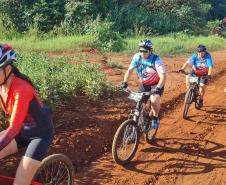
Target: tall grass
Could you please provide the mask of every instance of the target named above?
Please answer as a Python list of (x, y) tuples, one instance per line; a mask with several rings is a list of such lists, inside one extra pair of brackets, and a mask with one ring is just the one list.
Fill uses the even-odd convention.
[(47, 36), (43, 38), (39, 38), (34, 36), (30, 36), (18, 38), (15, 38), (11, 40), (4, 40), (1, 42), (9, 42), (18, 50), (27, 52), (34, 51), (52, 52), (61, 51), (65, 51), (70, 50), (77, 49), (83, 46), (89, 46), (93, 44), (93, 40), (95, 39), (88, 35), (80, 35), (76, 36), (65, 36), (49, 37)]
[[(214, 51), (224, 49), (226, 49), (226, 39), (215, 36), (191, 36), (178, 33), (180, 34), (173, 34), (166, 36), (152, 37), (148, 37), (153, 41), (154, 47), (154, 51), (158, 54), (164, 56), (169, 55), (169, 56), (187, 53), (191, 53), (195, 51), (196, 47), (201, 43), (207, 46), (208, 51)], [(126, 46), (125, 52), (132, 52), (137, 50), (138, 49), (138, 45), (139, 41), (143, 38), (128, 38), (127, 40), (126, 38), (127, 44), (127, 48)]]
[[(190, 53), (194, 52), (197, 45), (201, 43), (206, 45), (209, 51), (214, 51), (224, 49), (226, 48), (226, 39), (221, 37), (213, 36), (196, 36), (188, 35), (181, 33), (177, 33), (175, 34), (171, 34), (166, 36), (148, 37), (153, 41), (154, 45), (154, 51), (158, 54), (162, 56), (172, 56), (186, 53)], [(91, 46), (96, 47), (93, 45), (94, 41), (94, 37), (89, 35), (67, 36), (63, 36), (51, 37), (45, 36), (44, 38), (40, 38), (30, 35), (30, 36), (18, 38), (15, 38), (11, 40), (4, 40), (1, 42), (8, 42), (12, 43), (16, 50), (27, 52), (34, 51), (51, 52), (55, 52), (73, 50), (83, 47)], [(137, 38), (125, 38), (127, 44), (123, 52), (135, 52), (138, 48), (138, 44), (141, 39), (147, 37), (145, 36)]]

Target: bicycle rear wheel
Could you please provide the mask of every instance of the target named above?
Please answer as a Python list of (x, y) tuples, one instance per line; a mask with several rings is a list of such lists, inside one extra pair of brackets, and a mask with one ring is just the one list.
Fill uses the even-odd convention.
[(139, 142), (139, 133), (138, 128), (136, 125), (135, 121), (131, 119), (129, 119), (122, 123), (120, 126), (117, 130), (114, 137), (112, 147), (112, 153), (114, 161), (118, 164), (123, 165), (124, 165), (131, 161), (135, 154), (137, 150)]
[(70, 159), (66, 156), (62, 154), (54, 154), (49, 156), (44, 159), (43, 160), (40, 167), (36, 173), (36, 174), (33, 180), (34, 182), (38, 182), (43, 184), (44, 185), (73, 185), (74, 175), (74, 168), (72, 163)]
[(187, 116), (189, 108), (193, 100), (194, 92), (192, 87), (190, 87), (186, 93), (185, 98), (183, 110), (183, 118), (186, 119), (189, 117)]

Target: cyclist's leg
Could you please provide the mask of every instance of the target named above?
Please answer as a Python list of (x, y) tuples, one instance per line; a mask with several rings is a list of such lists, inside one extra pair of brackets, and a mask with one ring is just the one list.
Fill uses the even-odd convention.
[[(157, 94), (153, 94), (150, 96), (152, 111), (153, 109), (153, 115), (154, 117), (158, 117), (160, 109), (160, 98), (162, 95), (164, 91), (164, 87), (162, 87), (160, 92)], [(157, 87), (156, 86), (156, 85), (152, 87), (153, 88)]]
[(150, 100), (151, 98), (151, 105), (153, 112), (153, 116), (158, 117), (158, 116), (160, 109), (160, 95), (158, 94), (153, 94), (155, 95), (151, 95)]
[[(144, 103), (145, 102), (143, 106), (144, 106), (144, 110), (145, 112), (149, 112), (151, 107), (150, 106), (150, 101), (149, 97), (145, 97)], [(139, 92), (150, 92), (152, 87), (152, 86), (147, 85), (149, 86), (144, 86), (142, 83), (139, 87)]]
[(38, 138), (32, 139), (28, 146), (26, 151), (25, 154), (22, 159), (17, 170), (16, 175), (14, 182), (14, 185), (30, 185), (31, 182), (36, 172), (40, 165), (42, 160), (45, 156), (52, 141), (53, 137), (52, 134), (51, 136), (43, 138)]
[(204, 95), (206, 91), (206, 85), (205, 84), (201, 84), (200, 82), (200, 88), (199, 89), (200, 95), (200, 99), (203, 99)]
[(18, 168), (17, 169), (16, 176), (13, 185), (30, 185), (31, 181), (32, 181), (33, 177), (41, 164), (41, 161), (38, 161), (26, 156), (23, 156), (21, 160)]
[(204, 95), (206, 91), (206, 88), (208, 81), (207, 79), (201, 77), (200, 80), (200, 86), (199, 90), (200, 94), (200, 99), (203, 100)]
[(186, 75), (185, 80), (187, 91), (189, 88), (189, 82), (190, 74), (188, 74), (189, 75)]
[[(18, 151), (17, 144), (14, 138), (7, 146), (0, 151), (0, 159), (1, 159), (9, 155), (16, 153)], [(0, 138), (5, 132), (6, 131), (1, 131), (3, 132), (0, 132)]]

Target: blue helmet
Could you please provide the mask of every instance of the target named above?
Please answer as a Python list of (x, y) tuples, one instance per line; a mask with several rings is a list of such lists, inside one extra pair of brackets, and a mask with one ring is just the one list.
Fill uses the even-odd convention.
[(206, 50), (206, 46), (201, 44), (197, 47), (197, 52), (205, 52)]
[(139, 46), (140, 47), (144, 48), (148, 50), (152, 49), (153, 48), (153, 44), (152, 44), (151, 40), (147, 39), (144, 39), (140, 41)]

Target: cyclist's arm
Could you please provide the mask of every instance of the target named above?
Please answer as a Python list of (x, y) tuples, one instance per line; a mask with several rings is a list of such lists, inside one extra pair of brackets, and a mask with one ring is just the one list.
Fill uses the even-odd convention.
[(129, 68), (126, 72), (124, 76), (124, 82), (128, 82), (129, 79), (132, 73), (133, 69), (131, 69)]
[(212, 73), (213, 68), (213, 64), (211, 56), (208, 57), (210, 58), (207, 58), (208, 71), (208, 75), (211, 75)]
[(166, 77), (166, 69), (165, 65), (161, 59), (162, 58), (158, 57), (155, 63), (155, 67), (157, 72), (160, 79), (157, 85), (157, 87), (161, 88), (165, 85)]
[(157, 85), (157, 87), (161, 88), (165, 85), (166, 79), (166, 73), (158, 73), (160, 79)]
[(195, 57), (196, 59), (196, 54), (193, 54), (184, 64), (184, 65), (180, 68), (184, 70), (189, 66), (193, 66), (194, 65)]
[(1, 150), (7, 146), (16, 136), (20, 131), (26, 116), (28, 111), (29, 104), (31, 97), (26, 91), (19, 91), (21, 92), (16, 92), (14, 97), (15, 101), (14, 102), (12, 114), (11, 114), (9, 126), (4, 133), (0, 138), (0, 150)]
[(187, 63), (183, 63), (185, 64), (180, 68), (184, 70), (189, 66), (191, 66), (191, 64), (190, 64), (186, 62)]
[(211, 67), (209, 68), (208, 69), (208, 75), (211, 75), (212, 73), (212, 69), (214, 68)]
[(124, 82), (128, 82), (129, 79), (134, 69), (137, 67), (139, 58), (140, 56), (137, 54), (135, 54), (133, 58), (129, 67), (124, 76)]

